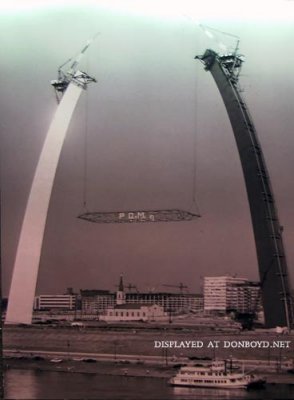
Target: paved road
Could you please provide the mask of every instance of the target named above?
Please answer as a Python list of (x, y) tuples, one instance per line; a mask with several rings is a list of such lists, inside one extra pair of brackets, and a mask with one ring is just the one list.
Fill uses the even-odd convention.
[(177, 358), (173, 357), (170, 357), (165, 354), (162, 356), (134, 355), (126, 354), (114, 354), (94, 353), (63, 351), (55, 351), (33, 350), (24, 350), (10, 349), (8, 350), (4, 350), (4, 356), (11, 357), (18, 357), (27, 356), (31, 357), (36, 356), (40, 356), (46, 358), (50, 358), (73, 359), (79, 360), (88, 358), (94, 359), (98, 361), (106, 361), (138, 363), (142, 362), (148, 364), (164, 364), (187, 363), (188, 359), (184, 357)]
[[(124, 363), (156, 365), (166, 365), (185, 364), (190, 361), (187, 357), (182, 357), (168, 356), (166, 352), (161, 356), (157, 356), (126, 354), (116, 354), (94, 353), (63, 351), (23, 350), (12, 349), (8, 350), (4, 350), (4, 356), (17, 358), (24, 357), (32, 358), (35, 356), (40, 356), (46, 359), (59, 359), (81, 361), (87, 359), (94, 359), (97, 361), (107, 361), (120, 363)], [(280, 360), (263, 360), (255, 359), (247, 360), (236, 359), (233, 362), (234, 365), (243, 366), (250, 369), (272, 372), (281, 372), (293, 369), (294, 365), (293, 360), (288, 359)], [(209, 363), (211, 361), (205, 361)]]

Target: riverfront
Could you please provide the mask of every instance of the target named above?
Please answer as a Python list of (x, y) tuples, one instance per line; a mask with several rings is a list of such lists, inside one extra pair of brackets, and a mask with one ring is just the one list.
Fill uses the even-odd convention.
[[(294, 375), (286, 371), (293, 365), (293, 334), (281, 335), (267, 331), (232, 333), (214, 333), (204, 329), (200, 332), (196, 327), (160, 326), (139, 324), (129, 327), (118, 324), (114, 326), (98, 325), (80, 328), (67, 326), (4, 326), (4, 353), (6, 399), (49, 399), (68, 398), (75, 399), (88, 398), (108, 400), (125, 399), (150, 400), (215, 399), (287, 399), (294, 399)], [(167, 380), (175, 374), (179, 365), (189, 362), (195, 362), (204, 357), (208, 363), (211, 358), (242, 360), (246, 370), (257, 369), (267, 380), (266, 390), (255, 392), (190, 388), (170, 388)], [(245, 342), (289, 342), (289, 347), (279, 348), (273, 347), (265, 348), (261, 346), (253, 349), (239, 347), (235, 348), (208, 348), (208, 343), (214, 341)], [(204, 344), (202, 348), (155, 348), (155, 339), (164, 342), (176, 341), (190, 343), (192, 339), (199, 338)]]

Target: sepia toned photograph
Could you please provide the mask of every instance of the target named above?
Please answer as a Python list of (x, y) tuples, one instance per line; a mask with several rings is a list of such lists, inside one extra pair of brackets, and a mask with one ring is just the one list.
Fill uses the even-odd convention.
[(294, 398), (294, 180), (293, 34), (294, 4), (292, 0), (251, 1), (135, 0), (13, 0), (0, 3), (1, 124), (1, 272), (0, 398), (25, 400), (86, 399), (109, 400), (253, 400), (262, 399), (289, 400)]

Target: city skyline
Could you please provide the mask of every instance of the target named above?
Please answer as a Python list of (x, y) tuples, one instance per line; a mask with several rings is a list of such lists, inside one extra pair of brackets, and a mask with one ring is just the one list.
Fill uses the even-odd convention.
[[(221, 278), (229, 278), (236, 279), (245, 280), (249, 283), (257, 284), (260, 282), (250, 280), (244, 276), (230, 275), (224, 275), (204, 276), (201, 278), (202, 284), (197, 292), (191, 291), (189, 287), (185, 281), (180, 282), (158, 283), (154, 282), (153, 286), (145, 288), (145, 290), (141, 290), (140, 285), (136, 285), (136, 281), (129, 282), (126, 275), (121, 274), (120, 277), (122, 277), (124, 290), (126, 292), (136, 292), (141, 293), (146, 292), (150, 293), (155, 292), (169, 293), (182, 294), (199, 294), (203, 293), (203, 285), (205, 278), (210, 278), (214, 277)], [(61, 292), (55, 295), (68, 294), (77, 294), (81, 291), (99, 291), (112, 293), (116, 293), (118, 291), (119, 283), (118, 285), (119, 280), (118, 279), (109, 287), (90, 286), (86, 288), (76, 288), (68, 286), (65, 286)], [(38, 293), (41, 295), (46, 293)]]
[[(0, 29), (6, 33), (2, 54), (5, 79), (1, 101), (1, 118), (3, 127), (2, 186), (4, 295), (7, 295), (20, 226), (34, 170), (46, 131), (56, 106), (49, 81), (54, 78), (59, 65), (79, 50), (81, 44), (98, 29), (101, 33), (84, 66), (98, 81), (94, 89), (90, 88), (78, 109), (65, 144), (51, 201), (44, 241), (37, 292), (47, 290), (55, 293), (64, 285), (82, 288), (95, 281), (99, 287), (109, 287), (115, 276), (124, 273), (141, 287), (147, 287), (154, 282), (189, 282), (191, 292), (196, 291), (204, 274), (241, 274), (244, 269), (251, 280), (257, 280), (257, 266), (250, 217), (238, 155), (227, 116), (212, 79), (193, 58), (209, 47), (217, 47), (217, 43), (205, 36), (198, 27), (183, 18), (178, 21), (161, 21), (157, 19), (121, 15), (103, 10), (85, 11), (82, 17), (72, 8), (68, 11), (20, 15), (6, 18)], [(284, 58), (275, 54), (284, 54), (290, 43), (290, 23), (275, 21), (251, 22), (210, 21), (206, 24), (241, 37), (241, 53), (245, 54), (246, 60), (240, 80), (265, 153), (282, 222), (290, 272), (293, 264), (294, 215), (292, 211), (293, 193), (291, 171), (294, 141), (290, 134), (293, 118), (290, 103), (294, 82)], [(136, 210), (180, 207), (189, 210), (196, 207), (193, 200), (195, 193), (202, 217), (196, 221), (171, 224), (125, 225), (94, 225), (75, 218), (85, 209), (91, 211)], [(52, 35), (52, 22), (57, 20), (63, 23), (63, 33)], [(80, 29), (73, 38), (71, 27), (78, 20)], [(229, 47), (235, 44), (234, 40), (221, 36)], [(39, 57), (32, 64), (32, 55), (38, 51)], [(193, 172), (196, 165), (196, 180)]]

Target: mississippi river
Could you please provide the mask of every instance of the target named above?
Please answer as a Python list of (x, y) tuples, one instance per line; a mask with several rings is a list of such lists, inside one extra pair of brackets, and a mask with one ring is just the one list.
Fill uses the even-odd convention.
[(238, 400), (245, 399), (252, 400), (257, 399), (294, 400), (294, 385), (286, 385), (278, 384), (274, 385), (268, 384), (265, 389), (248, 391), (242, 389), (234, 390), (221, 390), (194, 388), (176, 388), (170, 387), (165, 379), (128, 377), (91, 374), (27, 370), (10, 369), (5, 372), (5, 399), (25, 399), (23, 400), (35, 399), (39, 400), (68, 399), (124, 400), (216, 400)]

